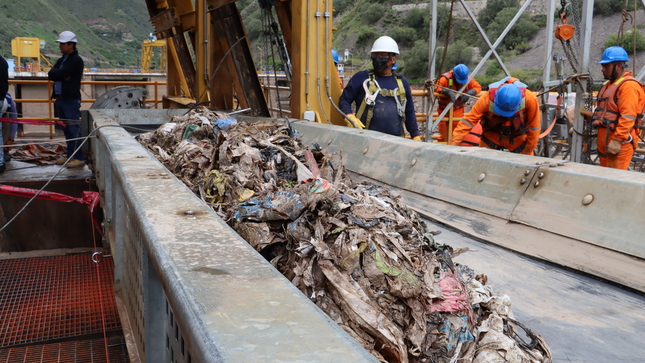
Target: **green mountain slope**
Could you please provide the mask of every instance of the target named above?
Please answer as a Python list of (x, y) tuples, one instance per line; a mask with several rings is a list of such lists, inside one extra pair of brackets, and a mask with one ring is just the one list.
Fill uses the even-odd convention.
[(153, 30), (144, 1), (114, 0), (108, 2), (75, 0), (24, 0), (15, 2), (3, 1), (0, 5), (0, 49), (4, 57), (11, 57), (11, 39), (18, 37), (36, 37), (47, 42), (45, 48), (41, 53), (54, 59), (60, 56), (56, 39), (61, 31), (70, 30), (77, 34), (79, 41), (78, 48), (81, 55), (86, 58), (86, 67), (111, 68), (136, 68), (140, 62), (141, 44)]

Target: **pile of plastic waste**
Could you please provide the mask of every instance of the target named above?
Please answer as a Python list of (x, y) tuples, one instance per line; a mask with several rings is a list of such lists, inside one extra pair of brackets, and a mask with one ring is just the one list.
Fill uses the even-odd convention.
[(194, 192), (207, 203), (262, 255), (334, 321), (382, 362), (551, 362), (551, 355), (545, 340), (513, 319), (509, 297), (496, 295), (487, 283), (487, 277), (452, 261), (453, 248), (438, 242), (417, 214), (407, 207), (401, 197), (387, 189), (370, 183), (354, 183), (343, 168), (342, 153), (332, 154), (314, 145), (308, 148), (299, 143), (287, 121), (264, 120), (253, 122), (238, 122), (227, 115), (200, 107), (183, 116), (178, 116), (152, 133), (138, 136), (139, 141)]

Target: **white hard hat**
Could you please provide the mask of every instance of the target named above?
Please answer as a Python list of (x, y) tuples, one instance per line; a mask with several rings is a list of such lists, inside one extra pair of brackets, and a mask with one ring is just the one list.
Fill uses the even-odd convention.
[(72, 42), (76, 43), (78, 42), (76, 36), (73, 32), (69, 31), (64, 31), (60, 33), (59, 38), (55, 42), (64, 43)]
[(385, 52), (399, 54), (399, 49), (397, 44), (395, 40), (388, 36), (380, 36), (374, 43), (370, 53), (379, 52)]

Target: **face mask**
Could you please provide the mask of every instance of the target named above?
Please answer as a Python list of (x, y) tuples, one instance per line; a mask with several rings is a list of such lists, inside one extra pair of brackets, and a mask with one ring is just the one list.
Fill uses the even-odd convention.
[(372, 60), (373, 67), (375, 71), (379, 72), (384, 70), (387, 68), (387, 64), (389, 60), (389, 57), (377, 57)]

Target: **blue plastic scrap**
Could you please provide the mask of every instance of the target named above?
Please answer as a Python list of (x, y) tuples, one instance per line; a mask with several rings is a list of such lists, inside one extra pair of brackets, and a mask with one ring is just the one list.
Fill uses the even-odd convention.
[(302, 214), (306, 207), (306, 205), (302, 198), (298, 193), (291, 191), (279, 191), (275, 192), (268, 192), (262, 199), (256, 198), (250, 199), (239, 205), (234, 213), (233, 218), (242, 221), (246, 220), (260, 222), (265, 221), (288, 220), (296, 220)]
[(449, 352), (452, 352), (453, 348), (455, 348), (459, 342), (464, 342), (469, 341), (474, 339), (474, 337), (469, 330), (468, 317), (469, 316), (459, 317), (462, 322), (461, 326), (452, 327), (453, 324), (448, 320), (445, 320), (441, 329), (441, 332), (445, 334), (447, 338), (447, 348)]
[(221, 119), (216, 121), (213, 127), (216, 134), (217, 133), (221, 131), (225, 131), (225, 132), (229, 130), (231, 126), (237, 123), (237, 120), (233, 118), (228, 118), (224, 119)]

